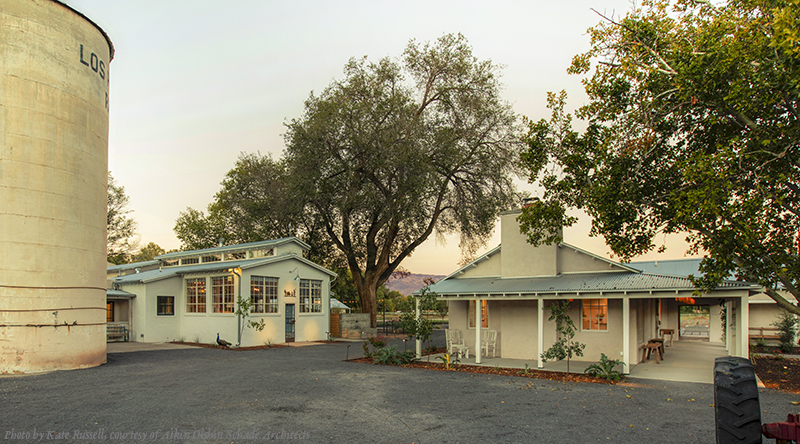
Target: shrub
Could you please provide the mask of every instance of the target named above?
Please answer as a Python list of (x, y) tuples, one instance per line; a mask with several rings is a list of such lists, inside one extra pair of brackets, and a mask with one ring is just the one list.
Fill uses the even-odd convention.
[(373, 359), (373, 364), (392, 364), (399, 365), (411, 363), (417, 360), (413, 351), (398, 351), (395, 345), (378, 349), (374, 352)]
[[(387, 345), (386, 341), (379, 337), (371, 336), (367, 338), (367, 341), (362, 341), (362, 346), (364, 353), (364, 357), (373, 357), (376, 351), (383, 348)], [(372, 345), (373, 349), (370, 351), (369, 345)]]
[(772, 323), (779, 331), (778, 335), (779, 337), (779, 348), (782, 353), (790, 353), (794, 347), (794, 342), (797, 331), (797, 325), (798, 321), (795, 316), (784, 310), (778, 315), (778, 320)]
[(610, 360), (605, 354), (601, 353), (601, 361), (597, 364), (593, 364), (585, 370), (585, 374), (590, 376), (599, 377), (614, 381), (621, 379), (622, 375), (619, 371), (613, 369), (618, 365), (624, 365), (621, 360)]

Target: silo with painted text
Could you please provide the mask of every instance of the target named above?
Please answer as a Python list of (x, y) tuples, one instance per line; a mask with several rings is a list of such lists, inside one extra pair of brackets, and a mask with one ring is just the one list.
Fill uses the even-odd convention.
[(52, 0), (0, 0), (0, 169), (0, 373), (23, 373), (91, 367), (106, 361), (106, 323), (105, 256), (109, 104), (108, 100), (110, 65), (114, 52), (110, 39), (102, 29), (86, 17), (65, 4)]

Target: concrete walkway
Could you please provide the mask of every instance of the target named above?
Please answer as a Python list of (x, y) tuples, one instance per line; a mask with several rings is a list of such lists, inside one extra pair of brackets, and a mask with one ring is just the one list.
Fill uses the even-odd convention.
[(133, 342), (109, 342), (107, 345), (107, 353), (123, 353), (145, 351), (170, 350), (198, 348), (193, 346), (187, 345), (167, 343), (155, 343)]
[[(687, 382), (713, 383), (713, 375), (714, 361), (717, 357), (729, 356), (723, 344), (684, 340), (674, 342), (673, 346), (666, 347), (664, 359), (658, 365), (652, 357), (647, 362), (635, 364), (627, 377), (634, 378)], [(537, 363), (535, 359), (529, 360), (482, 357), (482, 366), (524, 369), (527, 365), (529, 369), (537, 369)], [(598, 361), (571, 360), (569, 364), (569, 371), (576, 373), (583, 373), (585, 369)], [(543, 370), (563, 372), (567, 372), (567, 360), (545, 363)], [(475, 365), (475, 356), (471, 354), (468, 359), (462, 357), (460, 364)], [(633, 359), (637, 361), (641, 359), (641, 355), (637, 354)], [(621, 371), (620, 366), (615, 369)]]
[[(145, 351), (172, 350), (201, 348), (191, 345), (178, 344), (170, 343), (155, 343), (133, 342), (109, 342), (107, 345), (107, 353), (121, 353)], [(324, 344), (320, 342), (295, 342), (286, 344), (288, 347), (301, 347)]]

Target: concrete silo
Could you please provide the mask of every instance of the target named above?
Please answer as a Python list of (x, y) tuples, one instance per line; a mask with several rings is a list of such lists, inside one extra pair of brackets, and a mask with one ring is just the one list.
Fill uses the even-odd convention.
[(51, 0), (0, 0), (0, 373), (21, 373), (90, 367), (106, 362), (106, 338), (105, 255), (107, 184), (109, 65), (113, 55), (113, 46), (104, 31), (86, 17), (62, 3)]

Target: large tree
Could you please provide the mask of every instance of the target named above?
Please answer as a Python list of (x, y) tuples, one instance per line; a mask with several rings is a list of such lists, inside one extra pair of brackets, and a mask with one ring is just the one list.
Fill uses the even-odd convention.
[(373, 63), (365, 59), (352, 59), (345, 67), (345, 79), (334, 82), (317, 96), (312, 94), (306, 102), (304, 114), (287, 125), (285, 158), (292, 176), (290, 194), (304, 202), (304, 218), (320, 221), (325, 235), (341, 253), (354, 278), (363, 312), (370, 313), (374, 327), (376, 319), (376, 292), (406, 258), (433, 233), (460, 233), (462, 248), (469, 252), (485, 242), (492, 232), (498, 212), (510, 208), (515, 197), (512, 174), (517, 166), (520, 146), (515, 117), (508, 104), (501, 99), (497, 65), (476, 58), (463, 35), (444, 35), (433, 44), (410, 41), (400, 61), (385, 58)]
[(129, 215), (132, 211), (129, 207), (130, 201), (123, 186), (117, 184), (109, 171), (107, 190), (107, 261), (116, 264), (126, 263), (137, 247), (138, 243), (135, 237), (136, 223)]
[(301, 196), (294, 196), (289, 193), (291, 177), (284, 162), (274, 160), (268, 155), (242, 153), (221, 183), (221, 189), (215, 194), (214, 199), (208, 206), (208, 214), (192, 208), (180, 213), (174, 229), (184, 251), (214, 247), (222, 240), (227, 244), (247, 243), (297, 235), (310, 244), (312, 248), (308, 257), (333, 269), (343, 268), (344, 263), (337, 260), (336, 252), (314, 219), (303, 218), (303, 209), (305, 202)]
[[(743, 279), (761, 283), (781, 307), (800, 315), (797, 305), (800, 243), (800, 34), (800, 11), (795, 0), (733, 0), (717, 6), (705, 1), (648, 1), (622, 18), (606, 17), (591, 31), (591, 50), (574, 58), (569, 73), (591, 75), (583, 81), (590, 101), (576, 113), (588, 123), (582, 134), (572, 129), (571, 116), (564, 111), (566, 94), (549, 94), (548, 103), (553, 112), (551, 121), (529, 122), (528, 147), (523, 157), (531, 178), (546, 189), (541, 202), (526, 209), (520, 219), (533, 243), (552, 242), (555, 228), (576, 222), (565, 213), (568, 208), (584, 208), (592, 218), (592, 234), (604, 236), (611, 249), (625, 261), (655, 248), (654, 237), (660, 233), (689, 232), (690, 250), (708, 253), (701, 266), (704, 276), (695, 280), (700, 290), (710, 290), (732, 273)], [(785, 300), (779, 289), (785, 289), (795, 300)]]
[(255, 225), (251, 232), (288, 235), (297, 234), (309, 243), (324, 264), (348, 268), (357, 290), (362, 311), (370, 314), (374, 327), (377, 313), (377, 290), (412, 252), (433, 234), (460, 233), (462, 249), (468, 254), (489, 239), (498, 213), (511, 207), (517, 197), (512, 179), (519, 170), (518, 161), (522, 146), (515, 116), (509, 105), (500, 98), (499, 67), (491, 62), (477, 60), (463, 35), (445, 35), (432, 44), (411, 41), (400, 59), (353, 59), (344, 67), (345, 79), (334, 81), (318, 95), (310, 94), (302, 116), (287, 123), (285, 152), (280, 164), (279, 184), (257, 178), (268, 168), (242, 169), (243, 160), (270, 163), (263, 157), (245, 156), (228, 175), (207, 216), (194, 210), (184, 213), (175, 230), (195, 226), (201, 230), (188, 229), (182, 240), (194, 242), (197, 233), (233, 232), (243, 219), (246, 226), (256, 213), (271, 220), (265, 232)]

